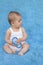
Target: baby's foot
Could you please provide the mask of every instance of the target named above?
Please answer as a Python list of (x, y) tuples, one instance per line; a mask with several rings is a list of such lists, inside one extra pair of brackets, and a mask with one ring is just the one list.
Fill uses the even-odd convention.
[(11, 52), (15, 54), (17, 52), (15, 50), (11, 50), (13, 51)]
[(18, 55), (22, 56), (24, 54), (21, 52), (19, 52)]

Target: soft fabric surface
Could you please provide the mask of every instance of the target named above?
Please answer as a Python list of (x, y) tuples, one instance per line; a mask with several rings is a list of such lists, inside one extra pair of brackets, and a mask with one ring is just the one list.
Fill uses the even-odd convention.
[[(0, 0), (0, 65), (43, 65), (43, 0)], [(3, 46), (5, 43), (5, 35), (6, 31), (10, 26), (8, 22), (7, 15), (8, 17), (8, 13), (11, 11), (16, 11), (20, 12), (22, 16), (23, 26), (25, 28), (28, 35), (28, 37), (27, 41), (30, 45), (30, 49), (25, 55), (21, 56), (16, 55), (12, 54), (8, 54), (4, 52), (3, 47)]]

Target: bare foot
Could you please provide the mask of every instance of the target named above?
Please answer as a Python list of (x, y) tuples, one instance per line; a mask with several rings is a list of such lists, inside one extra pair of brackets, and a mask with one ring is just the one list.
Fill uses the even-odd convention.
[(15, 54), (17, 52), (15, 50), (11, 50), (13, 51), (11, 52)]
[(24, 54), (21, 52), (19, 52), (18, 55), (22, 56)]

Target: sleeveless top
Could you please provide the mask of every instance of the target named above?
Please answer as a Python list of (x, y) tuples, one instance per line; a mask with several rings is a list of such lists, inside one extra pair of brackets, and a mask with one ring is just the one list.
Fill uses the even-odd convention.
[(11, 32), (10, 40), (11, 42), (13, 37), (17, 37), (18, 39), (23, 37), (22, 28), (19, 29), (19, 31), (15, 32), (11, 27), (9, 28)]

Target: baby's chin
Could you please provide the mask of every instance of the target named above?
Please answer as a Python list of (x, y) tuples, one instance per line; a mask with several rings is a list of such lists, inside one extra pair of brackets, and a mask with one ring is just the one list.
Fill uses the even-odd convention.
[(19, 28), (22, 26), (17, 26)]
[(20, 28), (22, 26), (19, 26), (15, 28)]

